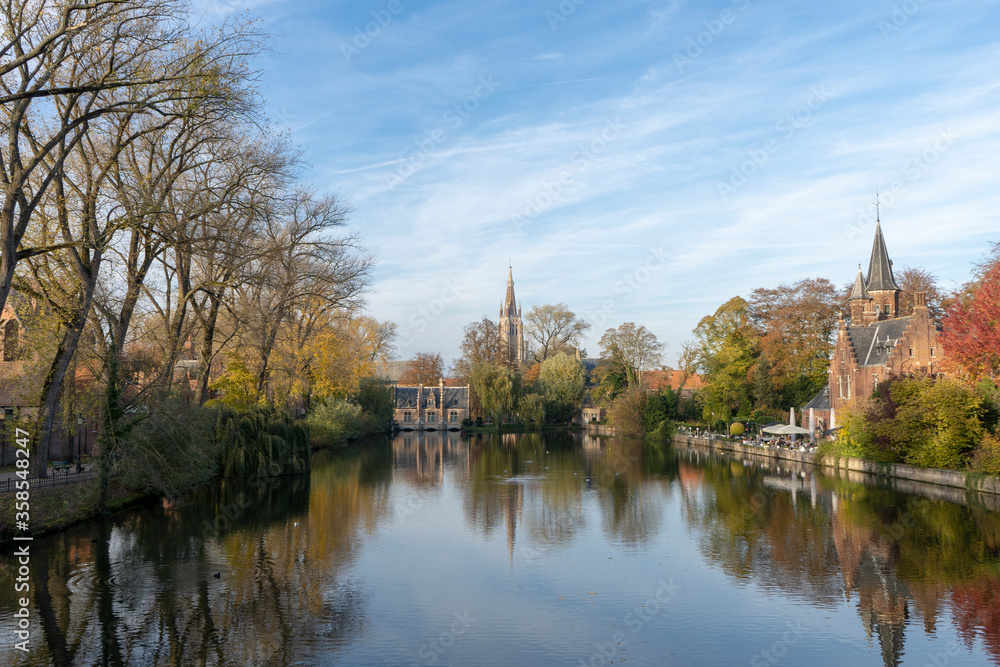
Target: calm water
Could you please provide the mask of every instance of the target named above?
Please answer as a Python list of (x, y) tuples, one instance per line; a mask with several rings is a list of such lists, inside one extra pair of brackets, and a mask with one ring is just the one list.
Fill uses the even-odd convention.
[(13, 650), (13, 558), (7, 549), (0, 574), (0, 664), (469, 665), (1000, 665), (1000, 517), (974, 496), (956, 504), (813, 475), (809, 470), (770, 469), (684, 450), (643, 447), (641, 443), (585, 437), (505, 436), (501, 439), (413, 433), (353, 453), (317, 456), (311, 477), (267, 482), (221, 482), (179, 503), (130, 511), (32, 543), (31, 653)]

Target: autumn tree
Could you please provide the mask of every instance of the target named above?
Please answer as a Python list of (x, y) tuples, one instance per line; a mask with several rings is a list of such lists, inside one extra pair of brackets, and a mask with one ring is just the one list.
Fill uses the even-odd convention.
[[(347, 206), (334, 196), (316, 197), (308, 190), (290, 194), (282, 214), (268, 221), (263, 233), (266, 250), (253, 264), (254, 280), (240, 286), (236, 310), (244, 332), (240, 342), (254, 352), (253, 363), (258, 380), (257, 392), (266, 398), (272, 373), (296, 372), (287, 368), (276, 368), (271, 364), (278, 359), (272, 356), (282, 337), (294, 332), (293, 339), (285, 339), (285, 344), (299, 349), (320, 324), (323, 313), (360, 306), (361, 295), (368, 286), (372, 257), (360, 247), (356, 237), (350, 234), (335, 236), (346, 224)], [(298, 320), (291, 331), (284, 326), (293, 319)]]
[(399, 378), (398, 383), (405, 386), (432, 385), (437, 384), (443, 376), (443, 361), (440, 354), (422, 353), (417, 353), (414, 358), (409, 360), (403, 373)]
[(774, 289), (758, 288), (751, 293), (747, 311), (753, 325), (756, 329), (761, 353), (767, 360), (776, 388), (780, 389), (792, 384), (804, 376), (817, 388), (826, 382), (828, 363), (839, 308), (837, 288), (828, 279), (803, 279), (793, 284), (783, 284)]
[(949, 309), (942, 323), (943, 329), (940, 336), (947, 364), (973, 379), (987, 378), (1000, 386), (1000, 261), (996, 261), (983, 274), (978, 284), (971, 292), (971, 296), (964, 300), (956, 300)]
[(749, 412), (752, 407), (750, 381), (750, 371), (758, 355), (758, 336), (750, 315), (750, 304), (740, 297), (734, 297), (721, 306), (713, 315), (702, 318), (694, 332), (699, 350), (699, 368), (705, 380), (703, 413), (706, 419), (712, 418), (729, 420), (735, 415)]
[(577, 349), (581, 338), (591, 327), (590, 323), (578, 317), (563, 303), (547, 304), (533, 307), (525, 316), (526, 332), (533, 343), (535, 360), (540, 363), (559, 352), (571, 352)]

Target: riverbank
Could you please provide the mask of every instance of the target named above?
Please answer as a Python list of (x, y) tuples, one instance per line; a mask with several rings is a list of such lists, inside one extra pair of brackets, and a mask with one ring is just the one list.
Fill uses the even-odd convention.
[(837, 475), (841, 472), (861, 474), (895, 481), (895, 486), (902, 491), (908, 490), (899, 484), (905, 482), (971, 491), (1000, 497), (1000, 478), (972, 473), (939, 469), (921, 468), (907, 464), (878, 462), (846, 457), (820, 456), (814, 453), (783, 449), (752, 446), (722, 439), (711, 440), (687, 435), (675, 435), (673, 443), (752, 456), (758, 456), (814, 466), (822, 469), (824, 473)]
[[(103, 512), (97, 506), (98, 491), (97, 480), (91, 480), (63, 486), (32, 488), (29, 497), (29, 528), (27, 532), (18, 529), (16, 523), (16, 493), (0, 493), (0, 545), (10, 542), (15, 535), (38, 537), (57, 532), (99, 516)], [(138, 493), (127, 488), (113, 477), (108, 488), (107, 512), (113, 512), (156, 500), (160, 496)]]

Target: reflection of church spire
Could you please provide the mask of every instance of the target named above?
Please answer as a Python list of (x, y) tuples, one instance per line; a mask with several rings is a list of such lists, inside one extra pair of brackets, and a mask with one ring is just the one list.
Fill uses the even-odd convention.
[(513, 565), (517, 523), (523, 506), (523, 488), (520, 484), (508, 483), (507, 506), (506, 520), (507, 528), (507, 538), (510, 562)]

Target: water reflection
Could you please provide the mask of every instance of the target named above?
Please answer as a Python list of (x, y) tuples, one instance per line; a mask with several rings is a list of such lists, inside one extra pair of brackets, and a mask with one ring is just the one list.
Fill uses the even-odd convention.
[[(316, 455), (311, 477), (218, 482), (183, 500), (130, 511), (32, 543), (32, 652), (26, 657), (6, 643), (0, 649), (1, 664), (410, 664), (418, 661), (401, 646), (421, 646), (423, 617), (450, 618), (455, 609), (447, 595), (408, 598), (410, 606), (400, 610), (400, 585), (417, 597), (418, 583), (392, 578), (402, 548), (415, 572), (430, 571), (417, 554), (424, 543), (448, 544), (485, 579), (514, 582), (526, 570), (533, 585), (518, 586), (513, 609), (546, 607), (554, 598), (534, 589), (546, 574), (571, 578), (576, 568), (623, 585), (629, 575), (594, 565), (595, 548), (621, 558), (660, 555), (682, 562), (685, 569), (721, 572), (731, 590), (754, 591), (755, 600), (776, 601), (777, 609), (820, 610), (824, 616), (843, 620), (870, 648), (810, 641), (810, 662), (823, 665), (877, 659), (885, 665), (925, 664), (925, 651), (955, 644), (962, 650), (949, 664), (989, 657), (1000, 664), (1000, 523), (988, 500), (960, 492), (948, 502), (816, 474), (811, 468), (780, 465), (771, 460), (730, 460), (695, 450), (652, 447), (636, 441), (535, 434), (467, 437), (453, 432), (412, 432), (350, 452)], [(464, 638), (480, 663), (508, 664), (485, 647), (512, 646), (525, 630), (482, 622)], [(686, 659), (698, 663), (704, 646), (717, 646), (721, 662), (749, 662), (746, 641), (723, 642), (710, 627), (698, 633), (697, 623), (686, 640), (699, 651)], [(566, 657), (551, 636), (549, 642), (518, 643), (521, 664), (547, 664)], [(632, 653), (632, 664), (655, 664), (667, 650), (686, 655), (670, 632), (643, 636), (650, 658)], [(685, 615), (716, 616), (731, 594), (693, 591)], [(624, 599), (587, 600), (588, 623), (598, 623), (636, 604)], [(414, 527), (400, 510), (415, 497), (432, 499), (421, 506), (429, 520)], [(0, 634), (13, 637), (14, 601), (0, 597)], [(471, 544), (502, 544), (504, 575)], [(13, 558), (5, 558), (0, 573), (0, 590), (14, 590)], [(722, 609), (752, 634), (763, 621), (736, 613), (735, 607)], [(465, 542), (455, 542), (456, 529), (438, 517), (455, 515)], [(663, 614), (665, 627), (684, 626), (686, 619)], [(586, 641), (580, 655), (587, 661), (595, 648)], [(643, 576), (653, 581), (661, 575), (656, 564)], [(379, 617), (388, 607), (401, 623)], [(598, 562), (610, 569), (613, 561), (602, 552)], [(381, 553), (380, 543), (389, 541), (393, 553)], [(695, 547), (688, 557), (679, 545)]]
[[(818, 606), (834, 608), (841, 598), (854, 603), (867, 639), (878, 643), (884, 665), (901, 665), (909, 619), (915, 614), (927, 635), (935, 635), (942, 612), (951, 606), (957, 631), (968, 647), (981, 638), (994, 661), (1000, 662), (1000, 524), (991, 498), (965, 493), (963, 505), (897, 492), (874, 480), (845, 481), (818, 475), (809, 467), (785, 467), (770, 461), (736, 461), (688, 450), (680, 454), (698, 467), (681, 464), (686, 519), (700, 531), (702, 547), (707, 557), (730, 574), (781, 590), (784, 596), (803, 598)], [(941, 491), (931, 488), (930, 495), (939, 495)]]

